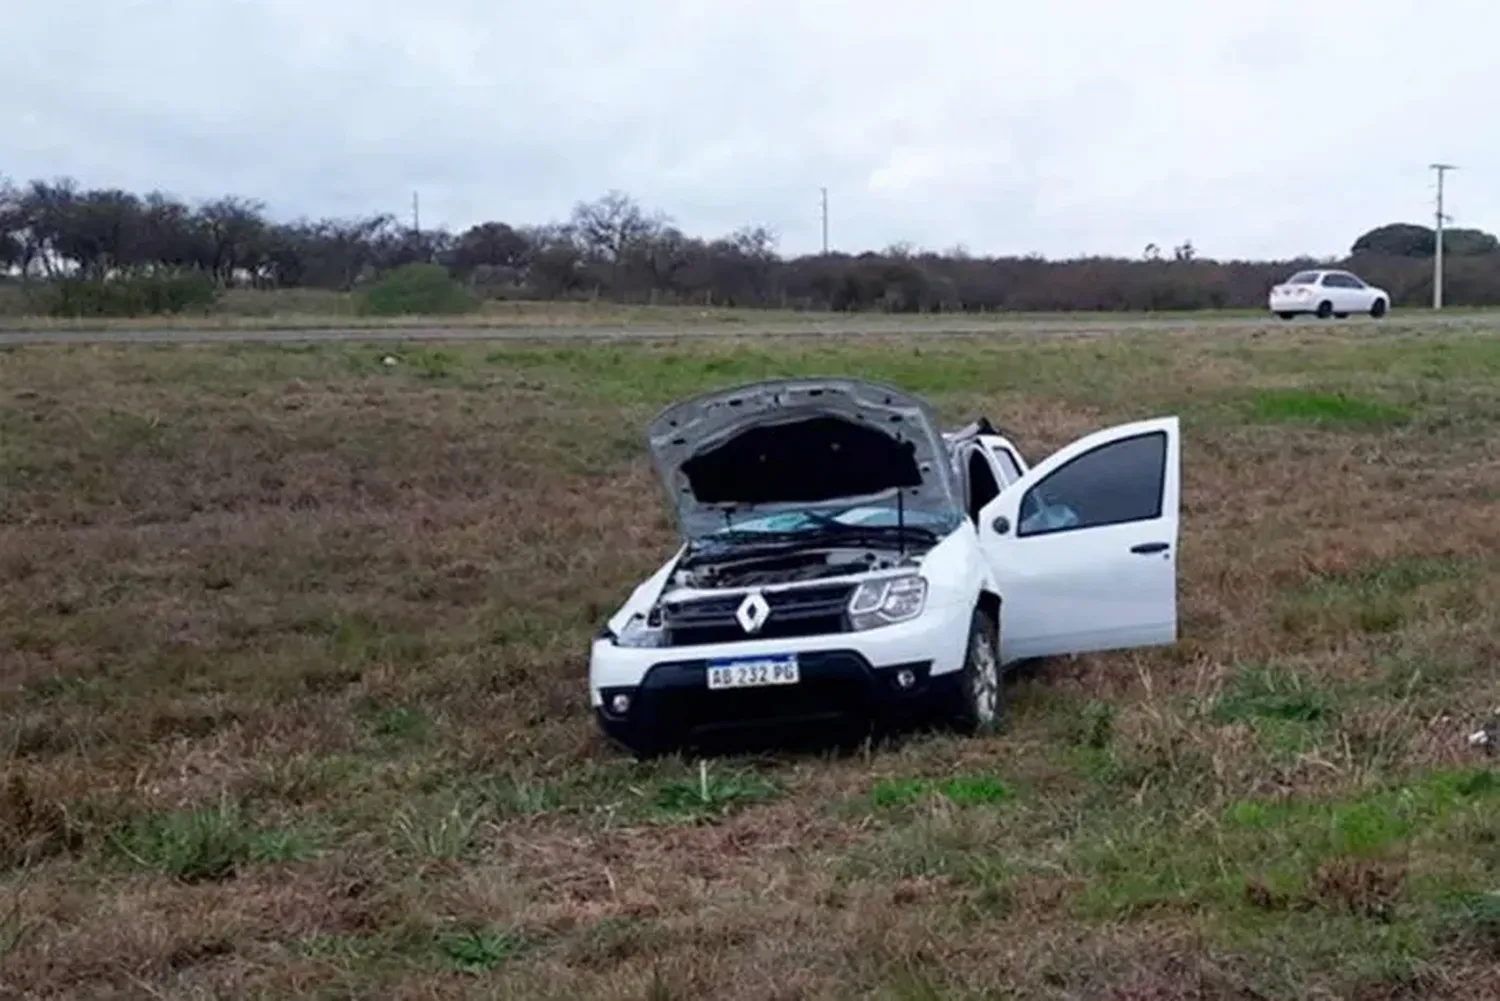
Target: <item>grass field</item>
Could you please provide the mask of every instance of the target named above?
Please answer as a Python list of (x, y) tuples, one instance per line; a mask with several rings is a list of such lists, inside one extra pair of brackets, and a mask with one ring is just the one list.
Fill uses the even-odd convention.
[[(1294, 327), (1272, 336), (1181, 332), (1057, 339), (873, 337), (787, 342), (738, 337), (657, 345), (404, 345), (18, 347), (0, 353), (0, 992), (39, 997), (463, 997), (671, 999), (1250, 998), (1497, 998), (1500, 984), (1500, 770), (1464, 738), (1500, 701), (1500, 338), (1478, 329), (1415, 332), (1394, 321), (1376, 327)], [(887, 378), (930, 398), (952, 424), (984, 412), (1009, 428), (1032, 460), (1098, 425), (1175, 411), (1185, 422), (1180, 645), (1041, 665), (1014, 681), (1006, 731), (983, 741), (920, 735), (846, 755), (795, 754), (636, 764), (596, 740), (586, 702), (586, 647), (599, 622), (670, 549), (672, 532), (639, 439), (643, 421), (674, 396), (738, 380), (809, 371)]]
[[(1069, 313), (911, 314), (803, 312), (788, 310), (630, 304), (601, 301), (561, 301), (485, 300), (474, 313), (431, 317), (416, 316), (386, 317), (360, 314), (354, 294), (319, 289), (227, 290), (212, 311), (169, 316), (115, 317), (71, 319), (37, 314), (34, 304), (15, 283), (0, 283), (0, 333), (19, 331), (190, 329), (227, 331), (269, 329), (279, 330), (374, 329), (428, 325), (462, 329), (534, 327), (538, 328), (703, 327), (753, 331), (760, 327), (812, 323), (844, 327), (926, 328), (1043, 319), (1054, 322), (1080, 319), (1094, 321), (1150, 319), (1143, 313)], [(1272, 320), (1263, 310), (1220, 310), (1201, 312), (1172, 311), (1161, 315), (1176, 320)], [(1492, 310), (1449, 307), (1450, 316), (1488, 316)], [(1409, 308), (1410, 315), (1427, 315), (1426, 309)]]
[(18, 287), (0, 285), (0, 330), (24, 330), (200, 328), (205, 329), (278, 329), (377, 328), (429, 323), (453, 327), (584, 327), (677, 324), (737, 324), (794, 320), (800, 315), (790, 311), (633, 305), (599, 302), (547, 302), (487, 300), (474, 313), (436, 317), (385, 317), (360, 314), (353, 294), (316, 289), (256, 290), (228, 290), (216, 308), (206, 313), (187, 313), (171, 316), (114, 317), (73, 319), (44, 316), (30, 310)]

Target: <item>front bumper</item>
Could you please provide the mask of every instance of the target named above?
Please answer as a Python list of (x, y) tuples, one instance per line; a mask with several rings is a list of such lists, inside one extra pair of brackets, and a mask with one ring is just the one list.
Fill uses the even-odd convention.
[[(959, 604), (929, 609), (914, 621), (863, 632), (697, 646), (645, 648), (620, 647), (608, 638), (595, 639), (591, 664), (590, 698), (601, 727), (611, 737), (633, 748), (655, 747), (710, 733), (782, 725), (815, 725), (843, 720), (897, 721), (919, 715), (957, 685), (966, 652), (972, 607)], [(727, 657), (792, 655), (798, 658), (799, 682), (790, 685), (714, 690), (707, 688), (707, 661)], [(613, 710), (616, 695), (626, 695), (630, 706), (623, 714)], [(903, 670), (911, 672), (916, 682), (906, 689), (896, 682)]]
[[(890, 723), (919, 719), (959, 681), (957, 671), (933, 676), (931, 660), (874, 666), (859, 652), (847, 649), (818, 651), (799, 655), (800, 680), (793, 685), (711, 691), (706, 685), (706, 659), (667, 661), (652, 666), (639, 686), (603, 689), (603, 704), (596, 707), (596, 719), (607, 736), (637, 750), (657, 749), (686, 740), (724, 736), (749, 730), (818, 729), (867, 722)], [(627, 694), (630, 705), (623, 714), (612, 711), (613, 696)], [(914, 682), (903, 688), (897, 679), (904, 674)]]

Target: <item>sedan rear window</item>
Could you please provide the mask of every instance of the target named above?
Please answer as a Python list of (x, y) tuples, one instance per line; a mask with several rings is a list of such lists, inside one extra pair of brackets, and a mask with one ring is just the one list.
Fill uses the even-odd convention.
[(1319, 272), (1313, 271), (1298, 272), (1288, 279), (1284, 284), (1295, 285), (1313, 285), (1317, 284)]

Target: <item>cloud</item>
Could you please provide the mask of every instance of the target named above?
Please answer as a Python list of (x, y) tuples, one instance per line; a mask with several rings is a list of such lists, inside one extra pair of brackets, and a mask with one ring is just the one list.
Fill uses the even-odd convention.
[(897, 3), (893, 0), (549, 0), (549, 4), (435, 0), (416, 5), (385, 0), (61, 0), (19, 6), (5, 17), (7, 58), (0, 65), (0, 169), (18, 179), (72, 175), (84, 184), (166, 189), (191, 198), (233, 193), (264, 199), (279, 216), (403, 212), (419, 189), (425, 221), (461, 227), (489, 218), (527, 224), (565, 216), (575, 201), (622, 188), (692, 232), (720, 233), (751, 222), (775, 227), (789, 252), (817, 248), (820, 187), (829, 187), (831, 240), (840, 249), (878, 248), (900, 240), (936, 249), (963, 243), (973, 252), (1125, 253), (1191, 239), (1203, 254), (1230, 257), (1342, 252), (1359, 232), (1390, 220), (1430, 217), (1430, 160), (1447, 159), (1466, 168), (1451, 178), (1450, 205), (1459, 224), (1500, 229), (1500, 137), (1481, 124), (1484, 96), (1500, 91), (1500, 71), (1485, 49), (1500, 27), (1500, 8), (1481, 0), (1335, 0), (1222, 6), (1197, 0)]

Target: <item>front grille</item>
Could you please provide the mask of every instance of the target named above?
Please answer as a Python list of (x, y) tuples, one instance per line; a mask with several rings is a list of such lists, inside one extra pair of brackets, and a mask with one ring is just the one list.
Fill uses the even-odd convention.
[(668, 645), (679, 646), (734, 642), (749, 639), (779, 639), (834, 634), (847, 631), (846, 609), (856, 584), (842, 583), (762, 593), (771, 611), (762, 628), (754, 634), (745, 633), (735, 614), (745, 597), (744, 593), (669, 603), (663, 606), (663, 623)]

